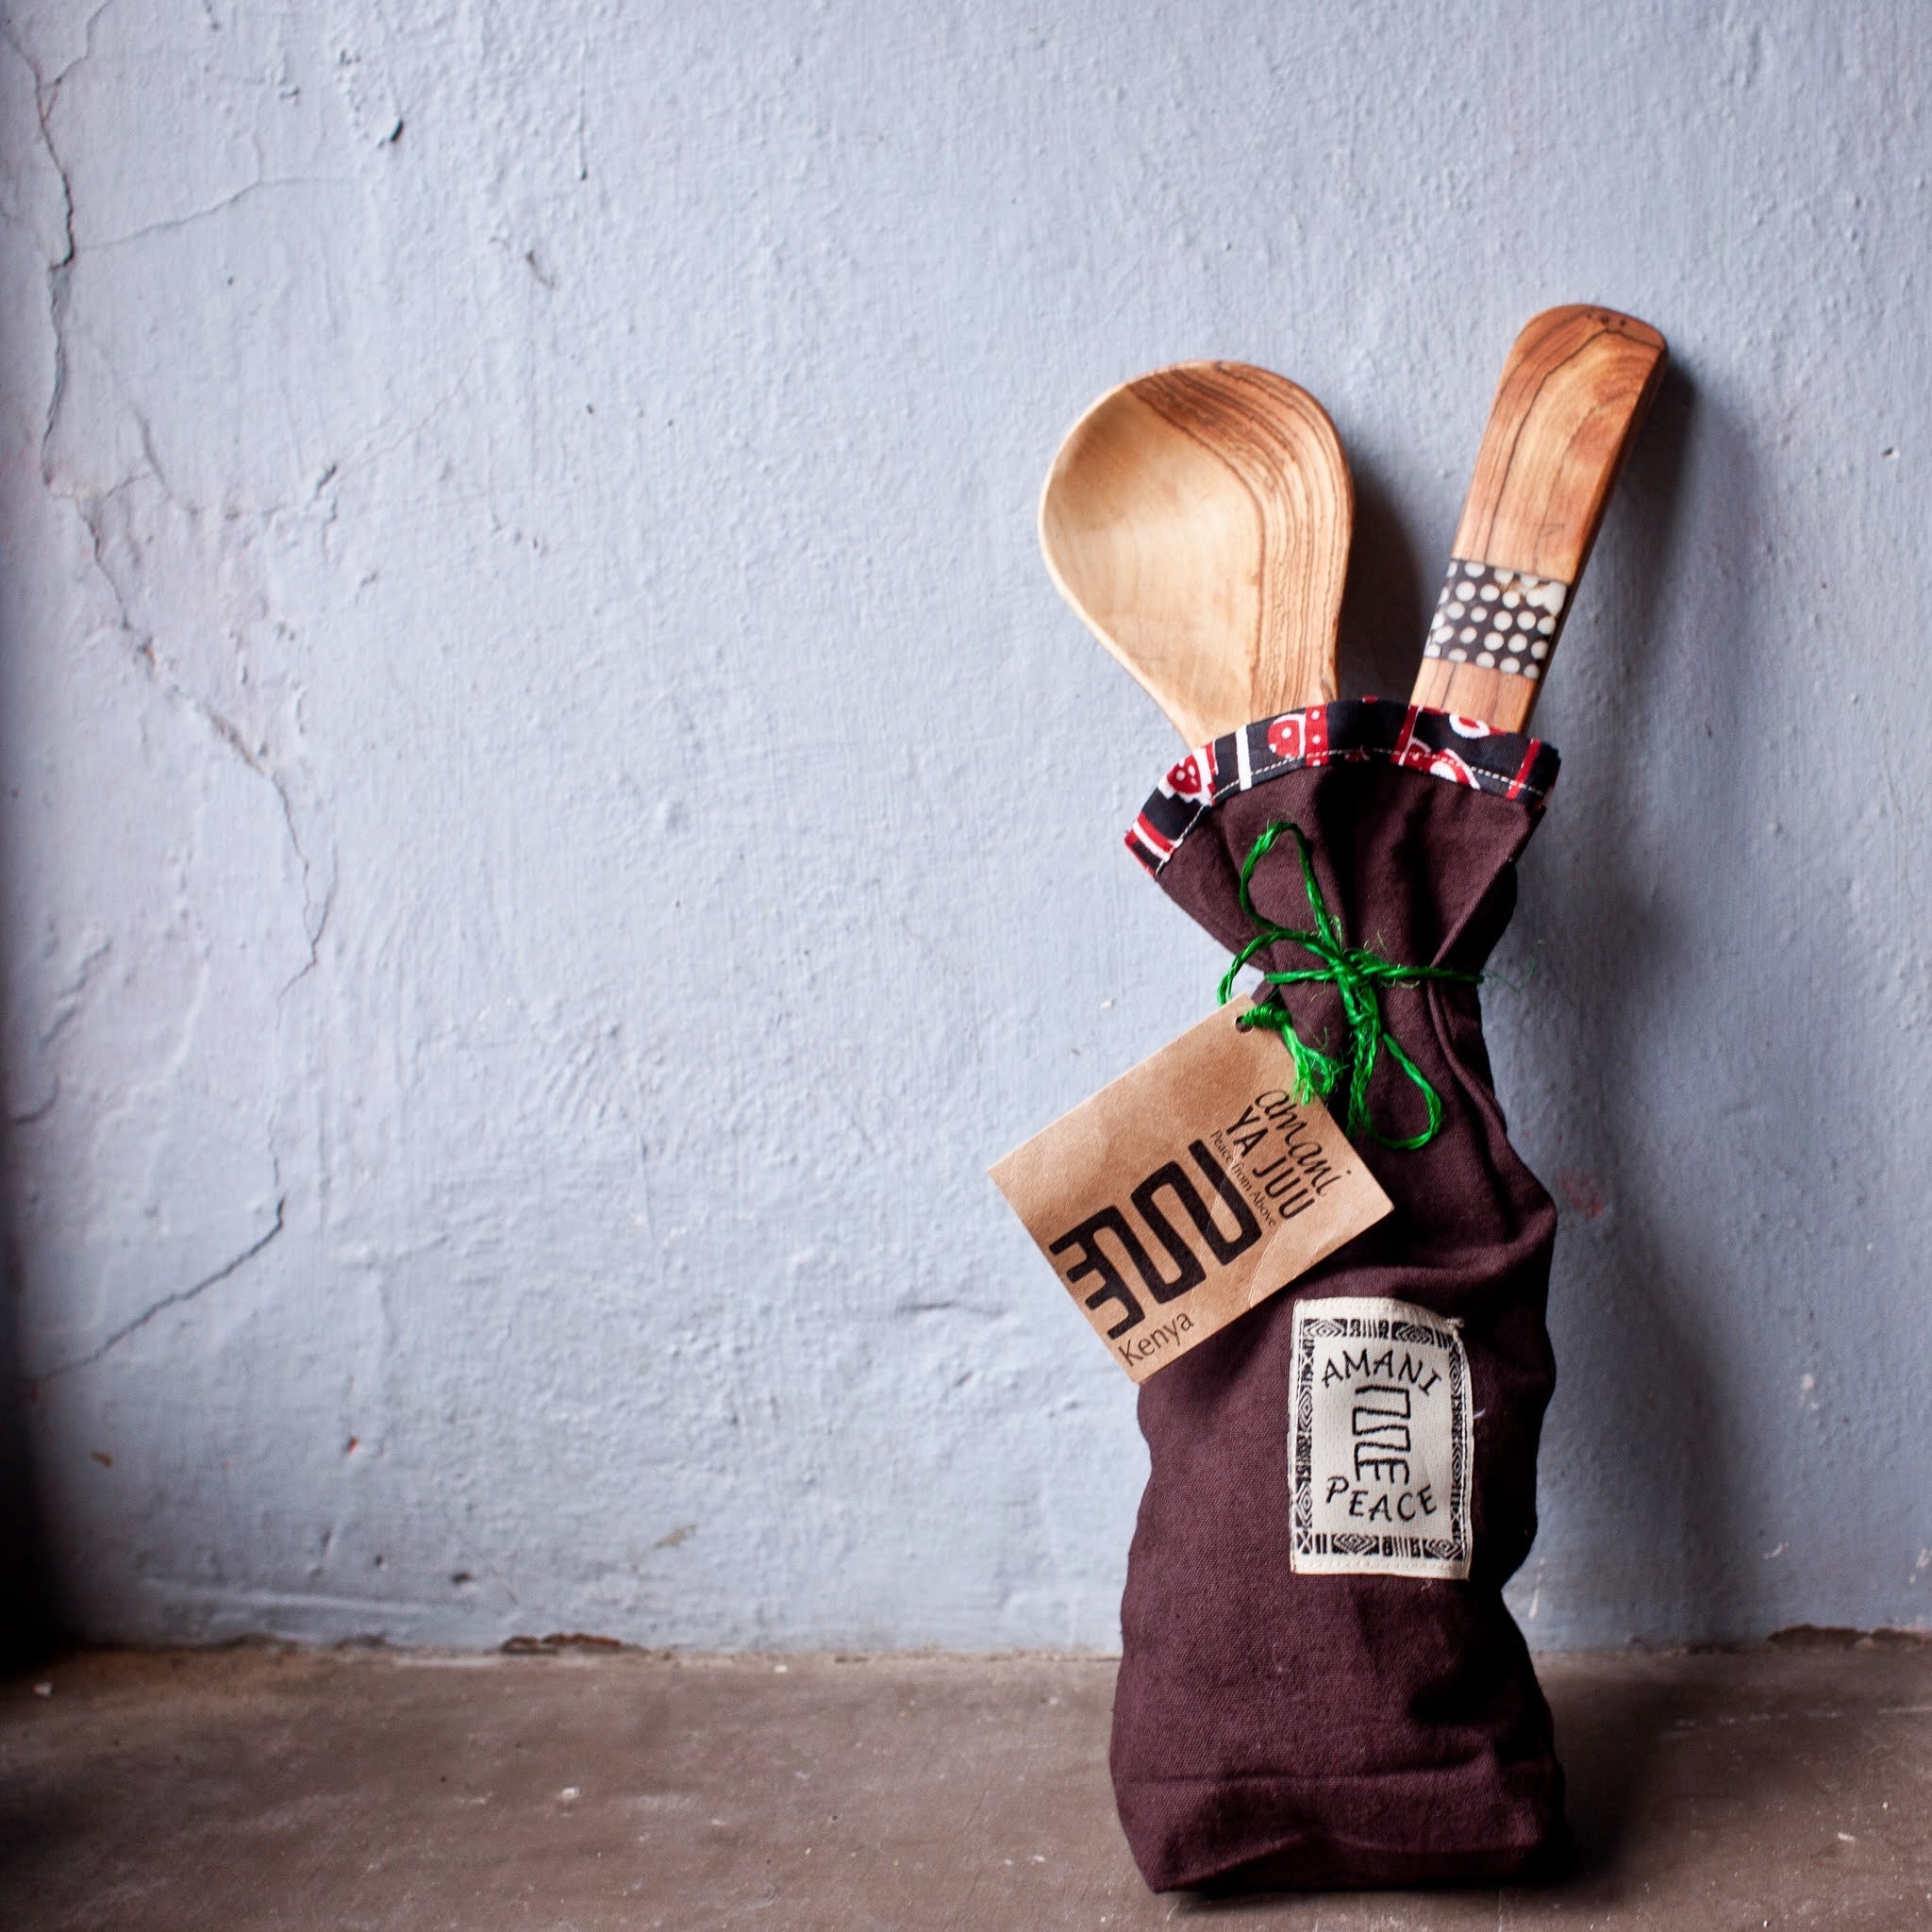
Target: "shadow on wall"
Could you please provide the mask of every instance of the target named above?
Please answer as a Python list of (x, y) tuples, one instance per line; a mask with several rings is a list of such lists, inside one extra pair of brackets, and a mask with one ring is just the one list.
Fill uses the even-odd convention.
[[(0, 1669), (24, 1665), (51, 1650), (61, 1629), (43, 1521), (35, 1488), (25, 1410), (30, 1394), (21, 1369), (18, 1337), (21, 1274), (9, 1222), (0, 1221)], [(0, 1180), (11, 1175), (9, 1150), (0, 1141)]]
[[(1416, 547), (1400, 513), (1367, 458), (1351, 458), (1356, 518), (1343, 597), (1339, 647), (1341, 694), (1405, 698), (1413, 688), (1422, 661), (1425, 609)], [(1431, 575), (1427, 591), (1432, 602), (1440, 584), (1440, 575)], [(1438, 572), (1448, 563), (1445, 555), (1433, 567)]]
[[(1630, 1616), (1626, 1637), (1736, 1637), (1746, 1607), (1737, 1581), (1749, 1571), (1748, 1529), (1738, 1503), (1738, 1434), (1697, 1321), (1727, 1261), (1694, 1226), (1659, 1231), (1635, 1190), (1619, 1193), (1615, 1245), (1596, 1255), (1591, 1296), (1562, 1302), (1579, 1284), (1574, 1233), (1558, 1243), (1552, 1311), (1560, 1317), (1559, 1386), (1590, 1392), (1574, 1407), (1571, 1450), (1586, 1467), (1564, 1473), (1584, 1549), (1625, 1547), (1628, 1524), (1644, 1524), (1657, 1557), (1643, 1573), (1610, 1578), (1574, 1577), (1614, 1615)], [(1635, 797), (1607, 757), (1594, 760), (1594, 796), (1575, 797), (1576, 779), (1565, 774), (1566, 812), (1602, 830), (1588, 841), (1589, 865), (1548, 866), (1538, 880), (1538, 927), (1551, 936), (1545, 993), (1561, 997), (1561, 1018), (1537, 1030), (1554, 1091), (1566, 1096), (1565, 1141), (1576, 1199), (1556, 1188), (1565, 1217), (1596, 1211), (1588, 1176), (1615, 1174), (1624, 1152), (1655, 1132), (1646, 1099), (1627, 1077), (1659, 1015), (1683, 992), (1688, 975), (1668, 891), (1623, 833)], [(1663, 679), (1656, 666), (1690, 441), (1723, 478), (1742, 542), (1757, 524), (1756, 471), (1748, 440), (1671, 364), (1615, 493), (1589, 583), (1617, 664), (1595, 668), (1590, 731), (1595, 747), (1641, 743)], [(1436, 559), (1425, 581), (1401, 513), (1371, 464), (1353, 459), (1357, 517), (1341, 619), (1341, 688), (1346, 694), (1406, 695), (1416, 677)], [(1696, 614), (1697, 663), (1673, 668), (1669, 685), (1690, 683), (1679, 708), (1706, 699), (1728, 727), (1701, 742), (1699, 841), (1717, 851), (1742, 836), (1740, 761), (1754, 732), (1739, 700), (1753, 691), (1754, 575), (1721, 569)], [(1695, 1453), (1699, 1479), (1685, 1480), (1685, 1457)], [(1607, 952), (1619, 961), (1614, 974), (1598, 969)]]
[[(1642, 1574), (1571, 1577), (1608, 1608), (1638, 1620), (1626, 1638), (1740, 1638), (1750, 1529), (1740, 1500), (1739, 1420), (1702, 1324), (1732, 1263), (1701, 1218), (1677, 1213), (1665, 1227), (1640, 1188), (1618, 1190), (1615, 1238), (1582, 1260), (1559, 1240), (1554, 1297), (1560, 1316), (1559, 1381), (1589, 1391), (1569, 1425), (1589, 1469), (1571, 1489), (1582, 1549), (1623, 1547), (1624, 1537), (1588, 1519), (1599, 1510), (1645, 1528), (1655, 1557)], [(1722, 475), (1740, 533), (1757, 523), (1757, 478), (1748, 438), (1674, 363), (1635, 447), (1600, 548), (1599, 588), (1615, 591), (1601, 619), (1620, 660), (1596, 685), (1590, 724), (1595, 743), (1641, 748), (1656, 720), (1656, 692), (1670, 688), (1673, 710), (1716, 726), (1697, 741), (1700, 770), (1682, 800), (1702, 851), (1733, 851), (1744, 833), (1741, 763), (1757, 735), (1745, 708), (1756, 690), (1752, 575), (1719, 569), (1688, 625), (1661, 623), (1687, 453), (1694, 428), (1701, 471)], [(1548, 867), (1536, 885), (1563, 1019), (1542, 1032), (1555, 1091), (1566, 1096), (1563, 1139), (1577, 1178), (1556, 1189), (1566, 1208), (1592, 1213), (1591, 1176), (1613, 1174), (1659, 1131), (1654, 1102), (1629, 1070), (1655, 1061), (1657, 1025), (1711, 996), (1695, 987), (1706, 963), (1685, 956), (1677, 909), (1684, 886), (1627, 835), (1645, 789), (1621, 777), (1614, 758), (1592, 763), (1593, 796), (1571, 802), (1591, 826), (1588, 863)], [(1715, 1168), (1724, 1158), (1719, 1141), (1680, 1119), (1688, 1157)], [(1697, 659), (1662, 670), (1654, 662), (1661, 637), (1693, 634)], [(1740, 1182), (1712, 1170), (1692, 1184), (1707, 1199)]]
[[(1752, 1530), (1739, 1498), (1740, 1433), (1699, 1322), (1730, 1264), (1697, 1223), (1662, 1227), (1637, 1190), (1620, 1191), (1615, 1241), (1591, 1257), (1590, 1294), (1560, 1305), (1580, 1274), (1575, 1247), (1558, 1243), (1559, 1383), (1590, 1393), (1572, 1409), (1570, 1450), (1586, 1467), (1571, 1486), (1582, 1549), (1624, 1547), (1627, 1524), (1644, 1524), (1657, 1557), (1642, 1574), (1572, 1579), (1635, 1624), (1624, 1636), (1741, 1637)], [(1655, 661), (1662, 641), (1679, 629), (1664, 620), (1692, 435), (1704, 473), (1722, 475), (1740, 543), (1748, 543), (1758, 520), (1757, 469), (1747, 437), (1674, 362), (1668, 372), (1615, 494), (1589, 584), (1619, 661), (1595, 671), (1589, 729), (1595, 747), (1641, 744), (1658, 690), (1671, 688), (1679, 711), (1704, 701), (1723, 729), (1700, 741), (1697, 824), (1701, 847), (1724, 852), (1744, 837), (1741, 771), (1758, 722), (1745, 713), (1755, 680), (1756, 579), (1740, 554), (1705, 584), (1694, 613), (1698, 658), (1662, 673)], [(1553, 1091), (1565, 1095), (1564, 1139), (1579, 1198), (1558, 1198), (1567, 1217), (1592, 1211), (1587, 1176), (1612, 1174), (1657, 1125), (1627, 1070), (1642, 1061), (1659, 1015), (1680, 1006), (1697, 963), (1685, 960), (1669, 880), (1624, 836), (1639, 793), (1606, 757), (1592, 760), (1594, 796), (1569, 797), (1568, 813), (1602, 830), (1588, 841), (1589, 864), (1546, 867), (1538, 880), (1538, 926), (1550, 936), (1549, 989), (1565, 1000), (1560, 1021), (1537, 1029)], [(1357, 522), (1342, 616), (1342, 687), (1348, 692), (1407, 693), (1419, 667), (1425, 598), (1434, 594), (1397, 509), (1372, 466), (1356, 461)], [(1700, 1158), (1715, 1163), (1719, 1142), (1701, 1139)], [(1695, 1454), (1699, 1479), (1686, 1481), (1686, 1457)], [(1738, 1184), (1712, 1172), (1702, 1187)]]

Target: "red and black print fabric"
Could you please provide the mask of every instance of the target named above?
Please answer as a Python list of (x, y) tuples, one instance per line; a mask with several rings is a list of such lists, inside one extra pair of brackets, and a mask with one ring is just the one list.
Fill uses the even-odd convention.
[(1555, 777), (1558, 759), (1554, 750), (1536, 740), (1501, 732), (1484, 722), (1411, 705), (1405, 708), (1370, 697), (1307, 708), (1257, 722), (1188, 754), (1168, 771), (1126, 835), (1127, 847), (1156, 874), (1206, 809), (1236, 792), (1292, 772), (1338, 763), (1388, 762), (1473, 789), (1541, 802)]

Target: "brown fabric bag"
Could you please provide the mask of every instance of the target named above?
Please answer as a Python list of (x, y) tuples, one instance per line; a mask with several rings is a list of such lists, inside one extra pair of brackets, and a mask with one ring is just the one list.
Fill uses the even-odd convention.
[[(1507, 1877), (1545, 1853), (1561, 1828), (1562, 1783), (1547, 1708), (1501, 1590), (1533, 1542), (1538, 1435), (1555, 1375), (1544, 1310), (1557, 1217), (1550, 1198), (1510, 1147), (1492, 1087), (1475, 987), (1432, 981), (1384, 992), (1386, 1024), (1442, 1098), (1442, 1130), (1424, 1149), (1391, 1152), (1357, 1136), (1358, 1150), (1393, 1204), (1393, 1213), (1292, 1286), (1148, 1380), (1138, 1411), (1153, 1462), (1129, 1557), (1110, 1761), (1120, 1815), (1137, 1863), (1150, 1887), (1339, 1888)], [(1246, 727), (1176, 765), (1127, 837), (1166, 891), (1231, 952), (1256, 931), (1238, 901), (1241, 863), (1269, 824), (1292, 820), (1310, 840), (1317, 876), (1346, 938), (1396, 962), (1480, 971), (1514, 908), (1515, 866), (1557, 769), (1550, 748), (1442, 714), (1364, 701), (1325, 706)], [(1468, 1579), (1295, 1573), (1291, 1563), (1290, 1377), (1294, 1303), (1328, 1296), (1396, 1297), (1461, 1324), (1474, 1416)], [(1254, 872), (1252, 901), (1267, 921), (1300, 929), (1312, 922), (1292, 841), (1283, 839)], [(1424, 1125), (1423, 1096), (1385, 1058), (1371, 1095), (1376, 1126), (1397, 1139)], [(1287, 1000), (1303, 1038), (1332, 1050), (1348, 1036), (1332, 989), (1294, 987)], [(1313, 962), (1287, 946), (1264, 962), (1289, 971)]]

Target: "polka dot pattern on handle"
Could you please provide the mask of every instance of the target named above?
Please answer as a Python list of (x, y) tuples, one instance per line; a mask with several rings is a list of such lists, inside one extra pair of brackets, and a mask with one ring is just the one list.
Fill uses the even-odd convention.
[(1494, 565), (1454, 559), (1450, 564), (1424, 645), (1424, 657), (1495, 670), (1534, 681), (1541, 676), (1560, 629), (1571, 586), (1564, 582)]

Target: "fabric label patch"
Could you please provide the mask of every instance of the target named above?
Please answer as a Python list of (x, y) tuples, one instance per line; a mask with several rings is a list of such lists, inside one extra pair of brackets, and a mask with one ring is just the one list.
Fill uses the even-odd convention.
[(1292, 1099), (1291, 1058), (1274, 1033), (1235, 1024), (1251, 1001), (1223, 1008), (995, 1164), (991, 1174), (1092, 1326), (1131, 1378), (1140, 1383), (1284, 1287), (1390, 1211), (1390, 1202), (1324, 1107)]
[(1353, 1298), (1306, 1299), (1294, 1307), (1289, 1461), (1292, 1506), (1291, 1567), (1296, 1573), (1380, 1574), (1445, 1578), (1466, 1578), (1471, 1561), (1470, 1497), (1474, 1422), (1466, 1351), (1457, 1325), (1428, 1310), (1395, 1299)]

